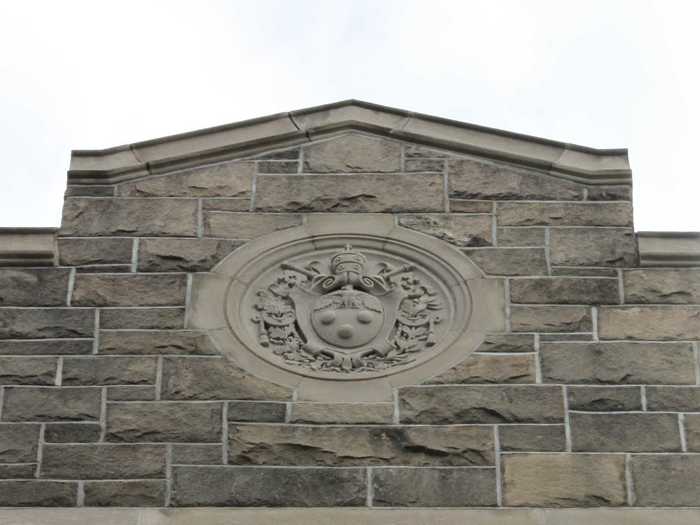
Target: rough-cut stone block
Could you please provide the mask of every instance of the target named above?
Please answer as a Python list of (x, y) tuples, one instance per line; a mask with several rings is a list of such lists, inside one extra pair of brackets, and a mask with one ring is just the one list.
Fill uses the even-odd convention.
[(24, 463), (22, 464), (0, 464), (0, 480), (19, 479), (35, 479), (36, 464), (30, 463)]
[(87, 196), (94, 197), (110, 197), (114, 196), (115, 186), (109, 185), (88, 185), (84, 186), (80, 185), (68, 185), (64, 194), (65, 197), (83, 197)]
[(664, 454), (666, 455), (644, 455), (632, 456), (630, 466), (635, 494), (635, 505), (645, 507), (668, 507), (685, 506), (694, 507), (698, 506), (698, 487), (700, 483), (700, 455)]
[(174, 467), (173, 472), (173, 505), (180, 506), (296, 507), (321, 507), (364, 506), (366, 502), (366, 469), (301, 468), (239, 467)]
[(70, 270), (62, 268), (43, 268), (39, 269), (9, 268), (0, 268), (0, 306), (66, 306)]
[(291, 391), (285, 388), (250, 375), (238, 367), (223, 359), (215, 358), (190, 359), (176, 358), (164, 358), (163, 366), (162, 399), (183, 400), (214, 400), (219, 399), (242, 400), (287, 400), (291, 398)]
[(550, 269), (553, 276), (572, 277), (618, 277), (618, 271), (616, 268), (596, 267), (588, 267), (554, 266)]
[(60, 234), (64, 236), (197, 236), (197, 199), (110, 199), (70, 198), (65, 200), (63, 211), (63, 218)]
[(484, 342), (477, 348), (477, 352), (502, 353), (534, 352), (534, 336), (527, 334), (490, 334), (485, 337)]
[(330, 424), (392, 424), (394, 408), (392, 403), (303, 403), (293, 403), (290, 422), (295, 423)]
[(533, 278), (513, 279), (510, 284), (511, 299), (512, 303), (539, 304), (619, 304), (619, 298), (618, 279), (603, 278), (551, 277), (553, 278)]
[(72, 337), (76, 338), (83, 337), (92, 337), (94, 333), (94, 324), (95, 314), (93, 309), (65, 309), (1, 308), (0, 313), (0, 339), (34, 339)]
[(131, 385), (154, 384), (156, 377), (156, 358), (152, 357), (92, 357), (65, 358), (63, 365), (63, 385), (72, 386), (101, 385)]
[(132, 275), (123, 275), (77, 274), (75, 280), (72, 302), (74, 306), (166, 306), (185, 305), (186, 275), (161, 274), (151, 275), (144, 274)]
[(571, 413), (570, 418), (572, 445), (573, 451), (598, 452), (680, 452), (681, 444), (678, 415), (672, 414), (644, 414), (640, 413), (622, 414), (603, 414)]
[(450, 156), (444, 152), (430, 149), (415, 145), (409, 144), (404, 145), (404, 154), (405, 158), (444, 158)]
[(130, 402), (128, 403), (111, 403), (107, 404), (106, 440), (116, 442), (211, 442), (222, 441), (222, 403), (174, 403)]
[(626, 505), (625, 466), (623, 455), (589, 454), (513, 454), (502, 457), (503, 479), (503, 502), (504, 506), (523, 507), (586, 507), (617, 506)]
[(249, 422), (284, 422), (285, 420), (287, 407), (286, 403), (276, 402), (235, 401), (228, 403), (228, 421)]
[(242, 243), (234, 241), (209, 239), (178, 239), (165, 238), (161, 239), (143, 239), (139, 245), (138, 270), (146, 272), (173, 271), (196, 272), (208, 271)]
[(440, 159), (406, 159), (404, 169), (408, 172), (430, 172), (428, 171), (442, 172), (444, 168), (444, 160)]
[(493, 201), (480, 201), (460, 199), (449, 199), (450, 213), (492, 213), (493, 209)]
[(500, 203), (497, 208), (497, 212), (499, 225), (510, 226), (562, 225), (579, 226), (632, 226), (632, 207), (630, 203), (624, 202), (594, 202), (562, 203), (520, 202), (518, 203)]
[(76, 267), (76, 272), (81, 274), (86, 273), (130, 273), (133, 267), (129, 264), (116, 264), (114, 265), (96, 265), (80, 266)]
[(516, 332), (591, 332), (592, 326), (591, 308), (582, 306), (532, 306), (522, 307), (512, 306), (511, 311), (511, 329)]
[(497, 229), (497, 245), (503, 247), (545, 247), (545, 228), (533, 227), (501, 227)]
[(283, 160), (298, 159), (300, 155), (300, 148), (294, 148), (290, 149), (286, 149), (263, 154), (255, 158), (261, 160)]
[(45, 478), (66, 479), (124, 479), (161, 478), (165, 477), (165, 459), (166, 453), (164, 445), (97, 444), (80, 444), (76, 445), (56, 444), (46, 444), (43, 448), (43, 455), (40, 476)]
[(688, 414), (683, 416), (684, 418), (683, 424), (684, 428), (687, 446), (687, 450), (691, 452), (700, 452), (700, 414)]
[(178, 464), (219, 465), (223, 463), (222, 444), (211, 445), (191, 444), (172, 445), (172, 464)]
[(26, 481), (19, 481), (9, 480), (0, 482), (0, 507), (12, 506), (25, 507), (59, 507), (74, 506), (77, 501), (77, 483), (38, 480)]
[(700, 339), (700, 306), (646, 306), (642, 307), (604, 307), (599, 310), (599, 333), (601, 339), (669, 340), (687, 340)]
[(493, 430), (486, 427), (449, 426), (385, 427), (298, 425), (250, 425), (230, 424), (228, 436), (229, 452), (228, 459), (230, 464), (245, 465), (345, 466), (382, 465), (443, 466), (482, 466), (494, 464)]
[(105, 308), (100, 310), (100, 328), (105, 329), (175, 329), (184, 327), (185, 312), (184, 308), (169, 308)]
[(107, 401), (152, 401), (156, 399), (156, 385), (152, 386), (112, 386), (107, 389)]
[(165, 505), (166, 481), (139, 481), (110, 481), (88, 482), (84, 486), (84, 505), (100, 507), (112, 506), (123, 507), (161, 507)]
[(498, 430), (499, 434), (499, 441), (501, 450), (515, 452), (553, 452), (565, 450), (566, 444), (564, 427), (559, 425), (510, 425), (506, 426), (499, 426)]
[(295, 214), (263, 214), (249, 213), (205, 212), (204, 217), (204, 234), (208, 237), (217, 237), (233, 239), (252, 239), (276, 231), (301, 225), (302, 221), (301, 215)]
[(543, 382), (553, 383), (596, 384), (695, 384), (695, 378), (693, 351), (691, 345), (686, 343), (593, 343), (542, 343), (540, 351)]
[(624, 228), (552, 228), (550, 232), (550, 256), (552, 265), (575, 266), (636, 266), (637, 258), (636, 243), (633, 230)]
[(583, 196), (583, 187), (575, 183), (538, 173), (515, 169), (505, 165), (480, 162), (467, 159), (448, 160), (449, 194), (452, 198), (510, 200), (581, 200)]
[(191, 169), (167, 175), (145, 178), (139, 181), (123, 183), (117, 186), (117, 194), (121, 196), (136, 197), (241, 197), (251, 194), (255, 162), (245, 161), (223, 163)]
[(493, 383), (497, 384), (512, 383), (535, 383), (535, 364), (534, 355), (470, 355), (465, 361), (438, 375), (429, 379), (424, 383), (431, 384), (460, 384)]
[(26, 424), (0, 424), (0, 463), (17, 463), (34, 462), (37, 458), (37, 453), (40, 425)]
[(101, 432), (101, 427), (99, 424), (87, 423), (53, 423), (46, 425), (44, 435), (45, 442), (50, 443), (85, 443), (96, 442), (100, 440)]
[(587, 199), (590, 201), (614, 201), (618, 200), (627, 201), (632, 201), (632, 187), (629, 185), (620, 185), (616, 186), (587, 186)]
[(134, 240), (126, 238), (57, 238), (60, 265), (73, 266), (104, 264), (131, 264)]
[(0, 339), (0, 355), (64, 355), (89, 354), (92, 352), (93, 344), (92, 340), (88, 339), (64, 340), (59, 339), (49, 340), (4, 340)]
[(46, 357), (0, 357), (0, 385), (54, 385), (57, 364), (56, 358)]
[(299, 170), (299, 163), (295, 161), (282, 161), (278, 160), (276, 161), (259, 161), (257, 164), (258, 173), (270, 174), (287, 173), (297, 173)]
[(629, 411), (637, 411), (642, 410), (641, 396), (641, 392), (640, 388), (635, 386), (625, 387), (602, 387), (572, 386), (567, 389), (569, 410), (573, 410), (594, 412)]
[(675, 269), (650, 269), (628, 270), (623, 272), (625, 303), (674, 303), (678, 304), (691, 303), (700, 303), (700, 269), (673, 268)]
[(424, 233), (461, 247), (474, 246), (487, 246), (492, 244), (492, 221), (490, 216), (486, 215), (425, 214), (419, 215), (400, 215), (398, 220), (400, 226)]
[(401, 154), (401, 144), (396, 142), (374, 137), (353, 133), (326, 141), (311, 144), (304, 147), (303, 157), (304, 161), (303, 168), (304, 172), (313, 173), (373, 172), (394, 172), (400, 170)]
[[(444, 212), (443, 191), (443, 175), (435, 173), (383, 174), (373, 173), (349, 176), (339, 175), (261, 175), (257, 177), (255, 207), (258, 211), (338, 212)], [(402, 191), (396, 191), (396, 187), (401, 187)]]
[(495, 469), (481, 468), (452, 469), (448, 468), (435, 469), (429, 468), (383, 468), (374, 470), (372, 478), (373, 488), (373, 505), (380, 507), (464, 507), (476, 506), (484, 507), (497, 505)]
[(678, 387), (656, 386), (650, 386), (646, 388), (647, 410), (685, 412), (700, 412), (700, 388), (696, 387)]
[(510, 386), (454, 386), (408, 387), (399, 390), (400, 421), (406, 423), (433, 424), (476, 423), (562, 423), (564, 415), (562, 388), (553, 386)]
[(540, 334), (540, 342), (586, 342), (594, 340), (592, 333), (588, 332), (589, 333), (566, 333)]
[(544, 248), (491, 248), (487, 249), (467, 250), (463, 252), (478, 266), (487, 274), (511, 276), (538, 275), (547, 274), (547, 266)]
[(86, 388), (72, 388), (20, 387), (12, 388), (8, 386), (5, 390), (2, 417), (2, 421), (95, 421), (99, 419), (101, 394), (100, 389)]
[(99, 354), (175, 354), (198, 355), (217, 354), (215, 347), (208, 336), (200, 332), (190, 331), (129, 331), (100, 331)]
[(251, 210), (251, 197), (246, 198), (222, 198), (202, 199), (202, 209), (206, 211), (217, 211), (240, 212), (247, 212)]

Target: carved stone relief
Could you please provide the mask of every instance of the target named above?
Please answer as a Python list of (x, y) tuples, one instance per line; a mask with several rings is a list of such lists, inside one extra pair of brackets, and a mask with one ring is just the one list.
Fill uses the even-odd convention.
[(442, 320), (450, 317), (450, 304), (440, 283), (424, 269), (397, 257), (377, 252), (355, 250), (350, 244), (335, 253), (315, 252), (281, 264), (255, 283), (262, 282), (264, 286), (256, 291), (251, 320), (255, 325), (259, 345), (289, 365), (319, 372), (334, 372), (348, 374), (386, 370), (411, 363), (433, 349), (444, 333)]
[(487, 332), (504, 331), (503, 281), (487, 278), (461, 252), (446, 243), (396, 225), (394, 216), (356, 213), (351, 218), (342, 215), (309, 214), (303, 225), (261, 237), (234, 251), (210, 273), (194, 276), (187, 326), (208, 332), (221, 353), (254, 375), (297, 389), (299, 398), (342, 401), (391, 399), (392, 389), (403, 384), (415, 384), (464, 360), (480, 343)]

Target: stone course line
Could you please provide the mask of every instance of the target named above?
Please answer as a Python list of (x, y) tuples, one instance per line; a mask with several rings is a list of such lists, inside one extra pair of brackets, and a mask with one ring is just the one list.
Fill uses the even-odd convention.
[(139, 246), (140, 238), (136, 237), (132, 241), (132, 247), (131, 268), (131, 272), (134, 273), (138, 272), (138, 260)]
[(545, 258), (547, 270), (547, 275), (552, 275), (551, 253), (550, 240), (550, 227), (546, 227), (544, 230), (544, 234)]
[(43, 458), (43, 447), (45, 443), (44, 439), (45, 435), (45, 423), (40, 426), (38, 441), (37, 446), (37, 458), (36, 465), (35, 478), (41, 478), (41, 469)]
[(634, 481), (632, 475), (630, 466), (631, 460), (631, 454), (625, 454), (625, 483), (627, 499), (627, 506), (634, 506), (636, 501), (634, 489)]
[(66, 303), (67, 307), (71, 307), (71, 302), (75, 280), (76, 270), (75, 268), (71, 268), (69, 274), (68, 284), (67, 288)]
[(685, 414), (679, 412), (678, 417), (678, 422), (680, 438), (681, 446), (681, 452), (687, 452), (687, 442), (686, 438), (685, 419)]
[(99, 442), (105, 442), (107, 427), (106, 420), (107, 422), (107, 398), (108, 392), (106, 386), (101, 388), (100, 409), (100, 413), (99, 422), (101, 429), (100, 433)]
[(161, 399), (162, 384), (163, 370), (163, 355), (157, 357), (156, 366), (155, 389), (155, 400), (158, 401)]
[(171, 504), (172, 492), (172, 458), (173, 448), (172, 444), (167, 444), (165, 451), (166, 456), (165, 459), (166, 481), (166, 490), (164, 506), (168, 508)]
[(568, 389), (566, 385), (562, 386), (564, 409), (564, 421), (565, 439), (566, 451), (571, 453), (572, 449), (572, 439), (571, 435), (570, 414), (568, 398)]
[(228, 417), (229, 403), (225, 401), (222, 405), (222, 464), (228, 464), (228, 430), (229, 426)]
[(367, 478), (366, 482), (367, 486), (367, 491), (366, 506), (371, 508), (373, 505), (374, 490), (373, 481), (373, 468), (368, 466), (366, 470), (367, 472)]
[(501, 461), (501, 457), (500, 434), (498, 425), (494, 425), (493, 428), (494, 435), (495, 463), (496, 487), (496, 506), (500, 507), (502, 504), (502, 482)]
[(62, 356), (59, 356), (57, 360), (56, 366), (55, 379), (55, 386), (56, 386), (60, 387), (62, 382), (62, 374), (64, 361)]

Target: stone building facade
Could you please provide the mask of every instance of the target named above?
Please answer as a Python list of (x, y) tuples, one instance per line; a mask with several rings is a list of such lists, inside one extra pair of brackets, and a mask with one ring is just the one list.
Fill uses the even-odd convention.
[[(322, 519), (391, 523), (392, 516), (412, 522), (499, 523), (508, 516), (515, 523), (614, 523), (625, 512), (637, 523), (700, 520), (700, 406), (700, 235), (685, 233), (634, 233), (630, 172), (626, 150), (597, 150), (351, 101), (106, 150), (73, 152), (61, 228), (0, 230), (0, 507), (72, 507), (64, 510), (0, 510), (12, 522), (47, 523), (82, 515), (120, 523), (227, 522), (234, 510), (163, 510), (184, 507), (326, 507), (304, 511), (238, 510), (242, 524)], [(156, 507), (152, 510), (121, 509), (106, 515), (91, 507)]]

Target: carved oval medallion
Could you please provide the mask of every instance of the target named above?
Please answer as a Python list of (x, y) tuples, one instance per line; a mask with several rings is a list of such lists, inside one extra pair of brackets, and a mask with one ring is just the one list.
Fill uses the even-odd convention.
[[(441, 372), (463, 360), (483, 339), (485, 332), (503, 330), (502, 287), (495, 279), (488, 279), (459, 251), (443, 242), (396, 226), (391, 216), (308, 216), (305, 225), (265, 236), (233, 252), (210, 274), (192, 282), (192, 308), (188, 326), (207, 330), (223, 354), (254, 374), (296, 388), (300, 399), (390, 400), (393, 387), (413, 383)], [(476, 304), (472, 294), (473, 285), (479, 294)], [(339, 388), (338, 381), (349, 382), (348, 387)]]

